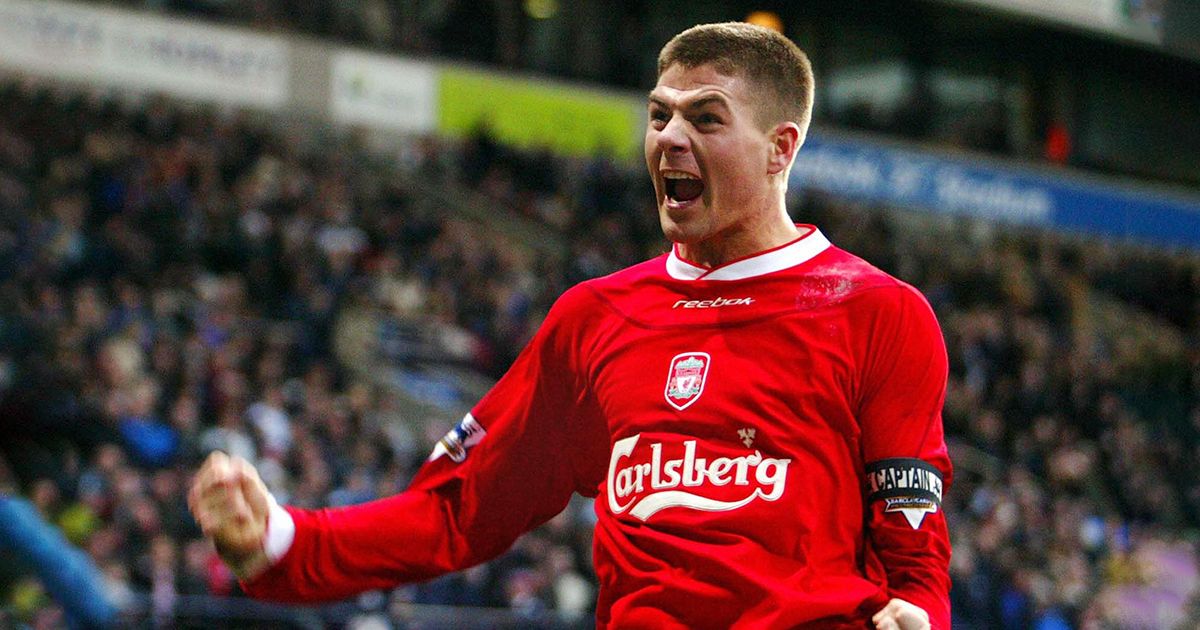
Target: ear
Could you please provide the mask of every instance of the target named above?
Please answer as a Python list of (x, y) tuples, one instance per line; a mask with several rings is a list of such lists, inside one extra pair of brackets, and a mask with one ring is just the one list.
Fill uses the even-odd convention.
[(771, 141), (770, 154), (768, 162), (768, 173), (774, 175), (788, 170), (805, 138), (805, 133), (795, 122), (780, 122), (770, 133)]

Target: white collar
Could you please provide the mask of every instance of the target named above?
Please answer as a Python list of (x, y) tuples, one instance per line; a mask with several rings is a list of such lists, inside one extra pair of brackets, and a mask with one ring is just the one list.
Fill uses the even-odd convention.
[(678, 254), (678, 245), (674, 246), (666, 261), (666, 272), (675, 280), (710, 280), (723, 281), (744, 279), (764, 275), (799, 265), (813, 258), (831, 246), (830, 242), (817, 228), (810, 226), (800, 226), (811, 228), (808, 233), (784, 245), (733, 261), (711, 269), (683, 260)]

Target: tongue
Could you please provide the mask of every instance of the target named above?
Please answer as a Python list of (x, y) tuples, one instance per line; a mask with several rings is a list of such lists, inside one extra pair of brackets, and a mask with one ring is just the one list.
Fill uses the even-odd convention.
[(673, 198), (679, 201), (690, 201), (700, 196), (703, 192), (704, 186), (702, 180), (690, 179), (675, 180)]

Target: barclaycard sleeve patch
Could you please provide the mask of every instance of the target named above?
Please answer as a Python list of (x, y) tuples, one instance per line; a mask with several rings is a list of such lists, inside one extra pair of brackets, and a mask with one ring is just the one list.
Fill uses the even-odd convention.
[(937, 512), (941, 505), (943, 489), (943, 479), (941, 471), (924, 461), (916, 458), (889, 458), (868, 464), (866, 470), (867, 500), (870, 505), (878, 501), (884, 502), (884, 513), (898, 512), (903, 515), (914, 530), (919, 528), (926, 514)]
[(469, 449), (480, 442), (486, 434), (486, 430), (478, 423), (472, 415), (468, 412), (461, 422), (448, 432), (437, 444), (427, 461), (433, 461), (445, 456), (455, 463), (465, 462)]

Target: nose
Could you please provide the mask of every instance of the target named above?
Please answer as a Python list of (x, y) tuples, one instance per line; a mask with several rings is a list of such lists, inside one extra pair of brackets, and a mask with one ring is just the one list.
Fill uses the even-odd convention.
[(682, 153), (688, 150), (690, 143), (686, 130), (686, 123), (682, 116), (675, 115), (671, 117), (663, 128), (658, 132), (656, 140), (659, 150), (665, 153)]

